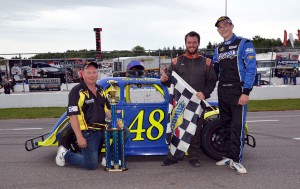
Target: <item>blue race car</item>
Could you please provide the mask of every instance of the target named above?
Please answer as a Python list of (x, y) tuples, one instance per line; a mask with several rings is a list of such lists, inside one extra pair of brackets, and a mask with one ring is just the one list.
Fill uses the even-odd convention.
[[(112, 78), (107, 78), (99, 80), (97, 84), (103, 87), (107, 93), (110, 89), (109, 80), (116, 80), (117, 93), (116, 97), (118, 102), (116, 106), (117, 118), (122, 120), (124, 124), (130, 131), (130, 136), (125, 145), (125, 156), (148, 155), (167, 155), (168, 151), (168, 146), (165, 141), (169, 98), (169, 92), (167, 87), (161, 84), (160, 80), (156, 78), (136, 77), (116, 77)], [(202, 148), (204, 153), (209, 157), (216, 160), (222, 159), (224, 152), (223, 143), (224, 145), (224, 138), (219, 118), (219, 113), (216, 102), (211, 102), (209, 107), (205, 111), (205, 122), (202, 131)], [(75, 152), (81, 151), (76, 142), (76, 137), (71, 127), (66, 111), (58, 120), (50, 132), (44, 135), (30, 139), (25, 142), (25, 147), (28, 152), (42, 146), (54, 146), (63, 145), (67, 148)], [(256, 145), (254, 137), (248, 134), (248, 127), (246, 124), (246, 133), (245, 144), (254, 147)], [(105, 150), (102, 147), (102, 152)]]

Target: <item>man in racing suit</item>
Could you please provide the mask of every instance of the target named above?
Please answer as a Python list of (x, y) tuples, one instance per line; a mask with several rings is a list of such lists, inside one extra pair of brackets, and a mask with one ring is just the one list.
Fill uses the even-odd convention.
[(233, 28), (234, 26), (230, 18), (226, 16), (221, 16), (215, 24), (220, 35), (224, 38), (224, 42), (219, 46), (215, 50), (213, 59), (214, 67), (218, 67), (219, 84), (218, 85), (218, 97), (220, 112), (220, 118), (223, 128), (224, 126), (225, 142), (225, 148), (226, 154), (223, 160), (216, 163), (218, 165), (230, 165), (230, 167), (235, 169), (240, 173), (248, 173), (241, 163), (244, 145), (244, 131), (246, 119), (247, 105), (249, 100), (249, 96), (255, 79), (256, 71), (256, 53), (250, 40), (236, 36), (233, 32)]
[[(198, 52), (198, 48), (200, 44), (200, 35), (197, 33), (192, 31), (185, 35), (186, 54), (182, 55), (175, 59), (173, 59), (170, 67), (167, 72), (163, 71), (160, 79), (162, 84), (170, 86), (171, 82), (171, 75), (172, 71), (174, 71), (193, 88), (197, 91), (196, 96), (201, 100), (208, 98), (214, 89), (216, 84), (217, 79), (212, 65), (211, 60), (202, 56)], [(198, 122), (198, 126), (196, 130), (195, 134), (192, 138), (189, 149), (188, 148), (189, 162), (193, 167), (199, 167), (200, 165), (198, 158), (201, 151), (201, 130), (204, 119), (204, 110)], [(167, 157), (164, 160), (162, 165), (165, 166), (173, 164), (178, 162), (178, 159), (176, 158), (169, 152)]]

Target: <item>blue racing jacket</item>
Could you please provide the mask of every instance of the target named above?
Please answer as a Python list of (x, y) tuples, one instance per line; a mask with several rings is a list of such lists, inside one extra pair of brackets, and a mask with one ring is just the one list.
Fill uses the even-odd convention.
[(251, 41), (241, 37), (237, 37), (234, 33), (230, 40), (224, 42), (219, 46), (215, 50), (213, 59), (213, 63), (218, 75), (219, 80), (219, 84), (229, 85), (233, 85), (240, 84), (242, 87), (242, 93), (247, 95), (251, 92), (254, 82), (256, 74), (256, 53), (253, 45)]

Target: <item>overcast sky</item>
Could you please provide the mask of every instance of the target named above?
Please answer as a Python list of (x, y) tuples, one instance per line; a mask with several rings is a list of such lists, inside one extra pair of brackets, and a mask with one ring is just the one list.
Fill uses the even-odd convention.
[[(103, 28), (101, 35), (103, 51), (116, 50), (130, 50), (135, 46), (139, 45), (145, 48), (154, 50), (166, 47), (183, 47), (185, 34), (193, 30), (201, 34), (201, 48), (205, 48), (209, 41), (213, 43), (222, 41), (214, 25), (217, 19), (225, 13), (225, 0), (190, 0), (186, 1), (180, 0), (50, 0), (0, 0), (0, 55), (6, 53), (57, 52), (63, 52), (67, 50), (95, 49), (95, 36), (93, 28)], [(300, 30), (299, 0), (228, 0), (227, 5), (227, 14), (232, 20), (235, 26), (234, 31), (237, 35), (250, 38), (256, 35), (266, 38), (283, 38), (284, 29), (289, 33), (293, 33), (295, 39), (298, 28)]]

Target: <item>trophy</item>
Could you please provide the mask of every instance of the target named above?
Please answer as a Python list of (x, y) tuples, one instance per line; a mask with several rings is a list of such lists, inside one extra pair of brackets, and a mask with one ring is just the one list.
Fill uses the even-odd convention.
[[(117, 91), (115, 87), (118, 81), (110, 80), (107, 82), (110, 84), (111, 88), (109, 92), (108, 92), (111, 98), (111, 104), (112, 124), (111, 128), (107, 127), (106, 128), (105, 135), (105, 139), (106, 161), (106, 166), (105, 170), (108, 171), (125, 171), (127, 170), (126, 166), (124, 148), (124, 139), (123, 124), (119, 122), (120, 126), (121, 127), (117, 127), (116, 105), (117, 101), (116, 100), (116, 95)], [(110, 141), (111, 137), (113, 142), (112, 141), (113, 148), (111, 149), (110, 145)], [(112, 166), (112, 161), (110, 160), (113, 160), (113, 164)]]

